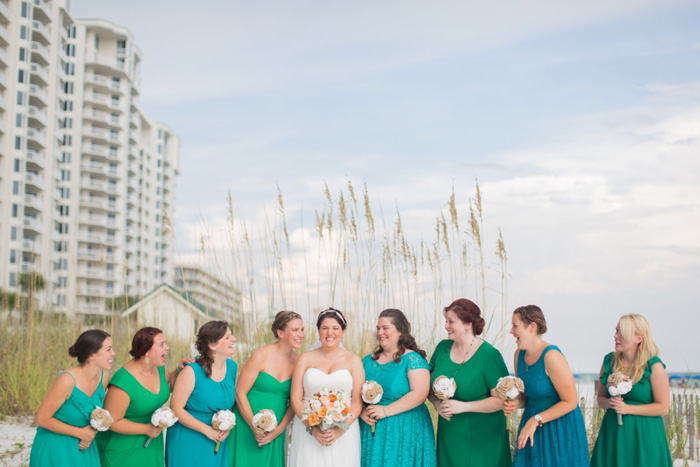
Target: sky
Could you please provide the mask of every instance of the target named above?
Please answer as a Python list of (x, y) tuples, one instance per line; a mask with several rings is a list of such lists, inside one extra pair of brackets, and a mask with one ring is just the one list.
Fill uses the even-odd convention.
[(170, 125), (182, 141), (174, 221), (178, 253), (185, 260), (197, 247), (203, 224), (220, 231), (226, 219), (226, 196), (230, 192), (236, 211), (255, 225), (275, 210), (278, 186), (284, 197), (287, 219), (310, 218), (325, 205), (324, 183), (335, 197), (350, 179), (357, 187), (366, 184), (374, 202), (386, 214), (400, 209), (404, 229), (413, 239), (434, 238), (435, 218), (454, 191), (461, 210), (466, 210), (477, 179), (483, 196), (484, 236), (493, 245), (500, 229), (508, 251), (507, 309), (530, 303), (541, 305), (550, 326), (546, 338), (561, 347), (574, 372), (596, 372), (605, 353), (611, 351), (615, 323), (622, 313), (645, 314), (669, 371), (700, 371), (700, 344), (695, 333), (700, 325), (700, 32), (700, 3), (685, 0), (588, 2), (564, 1), (389, 1), (379, 2), (275, 1), (191, 1), (72, 0), (71, 11), (75, 18), (104, 18), (129, 29), (142, 53), (142, 108), (149, 117)]

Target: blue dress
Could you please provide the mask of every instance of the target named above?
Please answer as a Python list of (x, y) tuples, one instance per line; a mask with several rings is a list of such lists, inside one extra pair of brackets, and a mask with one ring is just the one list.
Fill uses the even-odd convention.
[[(427, 407), (424, 403), (408, 411), (377, 420), (374, 437), (369, 426), (363, 422), (360, 423), (361, 437), (361, 467), (402, 467), (406, 466), (425, 467), (434, 467), (436, 463), (433, 427)], [(409, 352), (400, 357), (398, 364), (393, 361), (381, 364), (371, 359), (371, 355), (366, 355), (362, 360), (366, 379), (375, 381), (383, 388), (383, 395), (378, 405), (386, 406), (397, 400), (409, 392), (408, 371), (414, 369), (430, 369), (427, 363), (417, 352)]]
[[(70, 465), (77, 467), (100, 467), (100, 461), (97, 446), (94, 440), (86, 450), (78, 450), (79, 440), (72, 436), (56, 433), (38, 426), (30, 453), (29, 463), (30, 467), (41, 467)], [(75, 380), (70, 372), (65, 372), (73, 378), (74, 385), (69, 396), (54, 414), (54, 418), (66, 424), (78, 427), (83, 427), (90, 424), (90, 413), (97, 407), (102, 407), (105, 394), (102, 379), (91, 396), (88, 396), (75, 386)]]
[[(524, 448), (515, 450), (513, 467), (589, 467), (588, 444), (582, 415), (578, 404), (575, 409), (568, 413), (537, 428), (534, 435), (534, 447), (528, 442)], [(561, 400), (545, 371), (544, 356), (550, 350), (560, 351), (558, 347), (549, 345), (545, 348), (536, 362), (532, 365), (527, 365), (524, 360), (524, 351), (519, 351), (517, 359), (517, 376), (523, 380), (524, 386), (524, 394), (528, 399), (520, 422), (519, 433), (526, 421), (535, 415), (548, 409)]]
[[(222, 467), (228, 467), (229, 457), (227, 449), (229, 444), (226, 439), (220, 443), (218, 453), (214, 453), (215, 443), (202, 434), (176, 422), (173, 426), (167, 429), (166, 438), (165, 460), (168, 467), (189, 467), (193, 466)], [(213, 415), (220, 410), (231, 410), (235, 400), (234, 385), (236, 369), (236, 364), (233, 360), (227, 359), (226, 364), (226, 374), (221, 381), (217, 382), (206, 376), (200, 365), (196, 363), (189, 364), (193, 370), (195, 378), (194, 387), (184, 407), (189, 414), (198, 420), (210, 426)]]

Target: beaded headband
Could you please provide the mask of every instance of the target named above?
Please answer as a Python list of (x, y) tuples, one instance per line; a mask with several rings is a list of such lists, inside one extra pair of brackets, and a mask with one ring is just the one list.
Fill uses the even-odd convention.
[(338, 316), (344, 325), (345, 323), (346, 325), (346, 321), (340, 311), (333, 308), (329, 308), (325, 310), (320, 312), (318, 316), (319, 320), (323, 315), (332, 313)]

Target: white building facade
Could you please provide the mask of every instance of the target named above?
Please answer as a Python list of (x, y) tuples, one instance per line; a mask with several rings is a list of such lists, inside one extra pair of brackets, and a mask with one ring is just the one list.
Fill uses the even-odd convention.
[(206, 311), (226, 321), (231, 322), (237, 317), (240, 310), (241, 300), (240, 292), (229, 283), (224, 282), (213, 275), (199, 268), (181, 264), (176, 264), (174, 268), (174, 287), (189, 299), (193, 300), (202, 305)]
[(33, 271), (44, 276), (46, 289), (37, 296), (40, 308), (73, 313), (101, 314), (108, 310), (109, 297), (143, 295), (162, 283), (172, 283), (172, 255), (170, 227), (165, 217), (173, 217), (175, 178), (178, 172), (179, 140), (168, 127), (148, 119), (140, 108), (140, 75), (141, 54), (128, 30), (105, 20), (74, 20), (67, 10), (67, 0), (0, 0), (0, 289), (18, 291), (19, 274)]

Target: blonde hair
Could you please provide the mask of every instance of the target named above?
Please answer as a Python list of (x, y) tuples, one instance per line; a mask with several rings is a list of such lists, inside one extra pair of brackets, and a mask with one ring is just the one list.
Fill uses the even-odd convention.
[(618, 322), (620, 336), (625, 340), (629, 342), (633, 341), (636, 336), (641, 336), (642, 340), (638, 345), (634, 359), (629, 368), (625, 370), (623, 366), (622, 352), (615, 352), (613, 356), (612, 369), (613, 372), (621, 372), (628, 375), (634, 383), (638, 382), (643, 375), (646, 366), (649, 359), (658, 355), (659, 350), (653, 339), (648, 321), (641, 315), (637, 314), (629, 314), (621, 317)]

